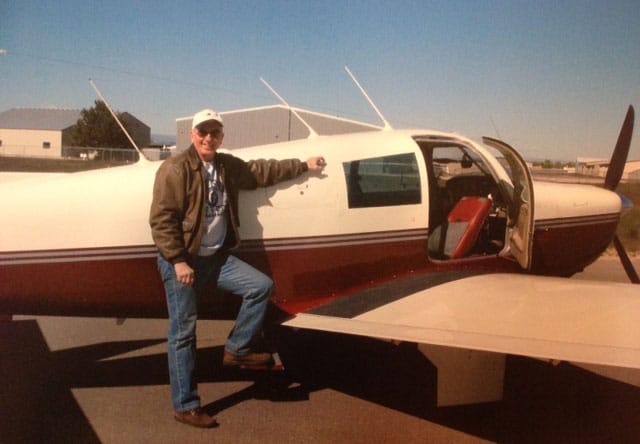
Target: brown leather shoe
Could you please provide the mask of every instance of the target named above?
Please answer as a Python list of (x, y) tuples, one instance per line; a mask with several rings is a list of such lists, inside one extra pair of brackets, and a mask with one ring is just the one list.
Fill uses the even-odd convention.
[(205, 412), (200, 407), (184, 412), (175, 412), (174, 415), (175, 420), (195, 427), (204, 428), (208, 428), (217, 427), (218, 425), (216, 418), (209, 415)]
[(223, 366), (230, 366), (255, 367), (272, 365), (273, 361), (272, 357), (270, 353), (250, 353), (246, 355), (236, 355), (229, 352), (225, 351), (223, 359)]

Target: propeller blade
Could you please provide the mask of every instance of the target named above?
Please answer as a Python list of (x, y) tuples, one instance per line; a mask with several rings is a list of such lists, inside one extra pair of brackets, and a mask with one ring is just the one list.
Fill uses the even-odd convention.
[(634, 108), (630, 105), (624, 121), (615, 147), (611, 158), (604, 184), (605, 188), (611, 190), (615, 190), (622, 176), (626, 162), (632, 138), (634, 122)]
[(636, 284), (640, 284), (640, 278), (637, 273), (631, 261), (628, 256), (624, 247), (620, 241), (617, 235), (615, 235), (613, 241), (617, 252), (627, 275), (632, 283)]

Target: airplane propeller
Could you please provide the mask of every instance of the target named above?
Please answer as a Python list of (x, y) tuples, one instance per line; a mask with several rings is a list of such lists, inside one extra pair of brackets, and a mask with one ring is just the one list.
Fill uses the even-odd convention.
[(605, 180), (605, 188), (614, 191), (617, 187), (622, 176), (630, 147), (634, 124), (634, 108), (630, 104), (610, 161)]
[[(634, 123), (634, 108), (630, 105), (624, 121), (613, 153), (610, 162), (604, 184), (605, 188), (615, 191), (621, 179), (630, 147)], [(624, 269), (631, 282), (635, 284), (640, 284), (640, 278), (627, 254), (627, 252), (616, 234), (614, 237), (613, 242)]]

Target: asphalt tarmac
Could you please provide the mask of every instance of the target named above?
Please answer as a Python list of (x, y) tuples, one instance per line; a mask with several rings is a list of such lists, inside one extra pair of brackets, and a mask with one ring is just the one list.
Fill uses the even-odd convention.
[[(223, 344), (231, 327), (231, 321), (198, 321), (200, 392), (205, 409), (218, 417), (220, 427), (203, 431), (178, 423), (172, 418), (166, 359), (166, 320), (127, 319), (123, 324), (114, 319), (41, 317), (18, 317), (0, 324), (0, 443), (60, 442), (65, 443), (211, 443), (361, 443), (594, 442), (638, 442), (640, 438), (640, 389), (604, 378), (564, 363), (553, 365), (528, 358), (508, 357), (504, 401), (460, 407), (439, 408), (435, 406), (435, 370), (418, 357), (413, 347), (347, 336), (310, 333), (301, 339), (317, 358), (303, 379), (293, 380), (284, 373), (260, 373), (223, 370), (220, 364)], [(627, 281), (616, 257), (605, 256), (575, 278)], [(634, 258), (635, 267), (640, 269), (640, 258)]]

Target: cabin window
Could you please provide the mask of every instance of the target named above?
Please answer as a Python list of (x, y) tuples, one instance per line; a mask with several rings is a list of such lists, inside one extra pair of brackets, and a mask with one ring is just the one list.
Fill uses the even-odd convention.
[(343, 166), (348, 192), (348, 204), (350, 208), (378, 207), (417, 204), (421, 204), (421, 192), (419, 171), (415, 153), (403, 154), (344, 162)]
[(50, 149), (51, 147), (51, 143), (46, 141), (42, 143), (42, 148), (45, 149)]

